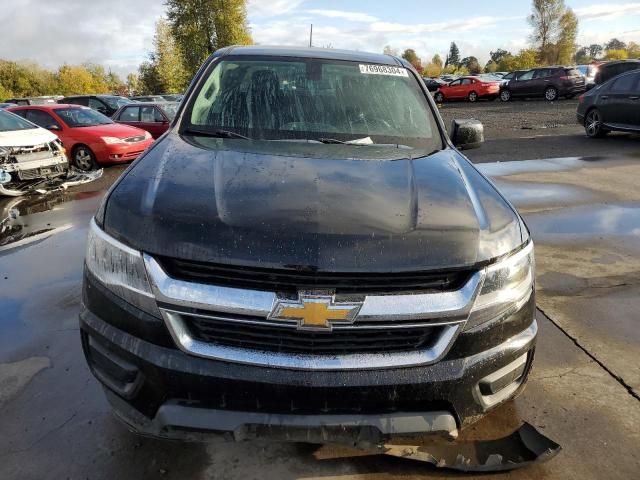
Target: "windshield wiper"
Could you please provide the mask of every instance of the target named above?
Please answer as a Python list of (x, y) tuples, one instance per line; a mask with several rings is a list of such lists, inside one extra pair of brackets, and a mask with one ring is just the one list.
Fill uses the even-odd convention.
[(240, 134), (227, 130), (222, 129), (212, 130), (202, 130), (191, 128), (184, 129), (184, 133), (191, 134), (206, 136), (216, 138), (232, 138), (239, 139), (252, 140), (250, 138)]

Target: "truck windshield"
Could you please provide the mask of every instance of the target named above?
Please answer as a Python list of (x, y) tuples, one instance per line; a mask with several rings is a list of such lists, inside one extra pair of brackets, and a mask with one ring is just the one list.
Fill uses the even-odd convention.
[(214, 132), (222, 130), (257, 140), (306, 140), (327, 143), (355, 142), (359, 145), (400, 145), (414, 149), (426, 150), (426, 154), (443, 148), (442, 140), (432, 111), (414, 75), (403, 67), (369, 64), (345, 61), (290, 58), (255, 58), (251, 59), (230, 57), (218, 62), (205, 79), (187, 110), (185, 129)]

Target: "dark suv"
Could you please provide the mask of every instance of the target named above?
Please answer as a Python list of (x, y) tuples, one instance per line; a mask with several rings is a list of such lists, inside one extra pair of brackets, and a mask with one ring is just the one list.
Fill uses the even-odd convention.
[(453, 121), (450, 139), (428, 91), (409, 62), (392, 56), (328, 49), (249, 46), (224, 48), (211, 56), (193, 81), (170, 129), (119, 178), (91, 221), (84, 274), (81, 337), (87, 361), (119, 417), (135, 430), (149, 435), (195, 439), (208, 432), (230, 432), (238, 439), (266, 431), (322, 441), (322, 435), (353, 433), (355, 439), (372, 441), (388, 435), (423, 432), (452, 434), (521, 392), (532, 363), (536, 338), (533, 244), (522, 218), (497, 190), (455, 147), (476, 147), (482, 138), (481, 124), (474, 120)]
[(78, 96), (74, 96), (66, 97), (58, 101), (59, 104), (69, 104), (86, 106), (103, 114), (110, 117), (121, 107), (124, 105), (134, 103), (133, 101), (121, 96), (111, 95), (80, 95)]
[(613, 61), (600, 65), (599, 69), (595, 76), (595, 84), (597, 85), (602, 84), (620, 74), (633, 70), (640, 69), (640, 60), (622, 60), (618, 61)]
[(500, 97), (502, 101), (509, 101), (515, 97), (543, 97), (550, 101), (556, 100), (560, 97), (572, 98), (577, 94), (585, 91), (586, 87), (585, 78), (577, 68), (573, 67), (543, 67), (533, 69), (523, 73), (501, 86)]

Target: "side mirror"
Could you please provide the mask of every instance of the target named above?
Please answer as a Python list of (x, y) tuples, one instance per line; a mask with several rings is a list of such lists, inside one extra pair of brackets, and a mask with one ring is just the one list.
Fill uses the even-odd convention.
[(59, 125), (53, 124), (48, 126), (47, 125), (46, 129), (56, 131), (60, 131), (61, 129), (61, 127)]
[(483, 125), (480, 121), (473, 119), (456, 119), (452, 121), (451, 128), (450, 137), (455, 147), (461, 150), (465, 150), (479, 148), (484, 141), (484, 130)]

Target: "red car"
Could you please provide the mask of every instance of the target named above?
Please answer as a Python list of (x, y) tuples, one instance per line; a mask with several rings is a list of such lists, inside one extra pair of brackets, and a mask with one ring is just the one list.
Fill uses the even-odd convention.
[(178, 107), (178, 103), (172, 102), (165, 102), (161, 103), (134, 103), (125, 105), (113, 114), (112, 119), (116, 122), (140, 128), (148, 132), (156, 139), (168, 130), (177, 112)]
[(87, 107), (67, 104), (57, 104), (53, 105), (34, 105), (8, 108), (8, 110), (42, 127), (52, 131), (59, 137), (68, 153), (70, 161), (78, 168), (82, 170), (97, 169), (99, 165), (134, 161), (148, 147), (153, 143), (153, 138), (148, 132), (131, 126), (118, 124), (102, 114)]
[(441, 103), (447, 100), (459, 100), (466, 99), (471, 102), (475, 102), (481, 98), (495, 99), (499, 96), (500, 90), (500, 81), (486, 81), (478, 77), (470, 76), (458, 78), (446, 85), (440, 87), (434, 96), (435, 102)]

